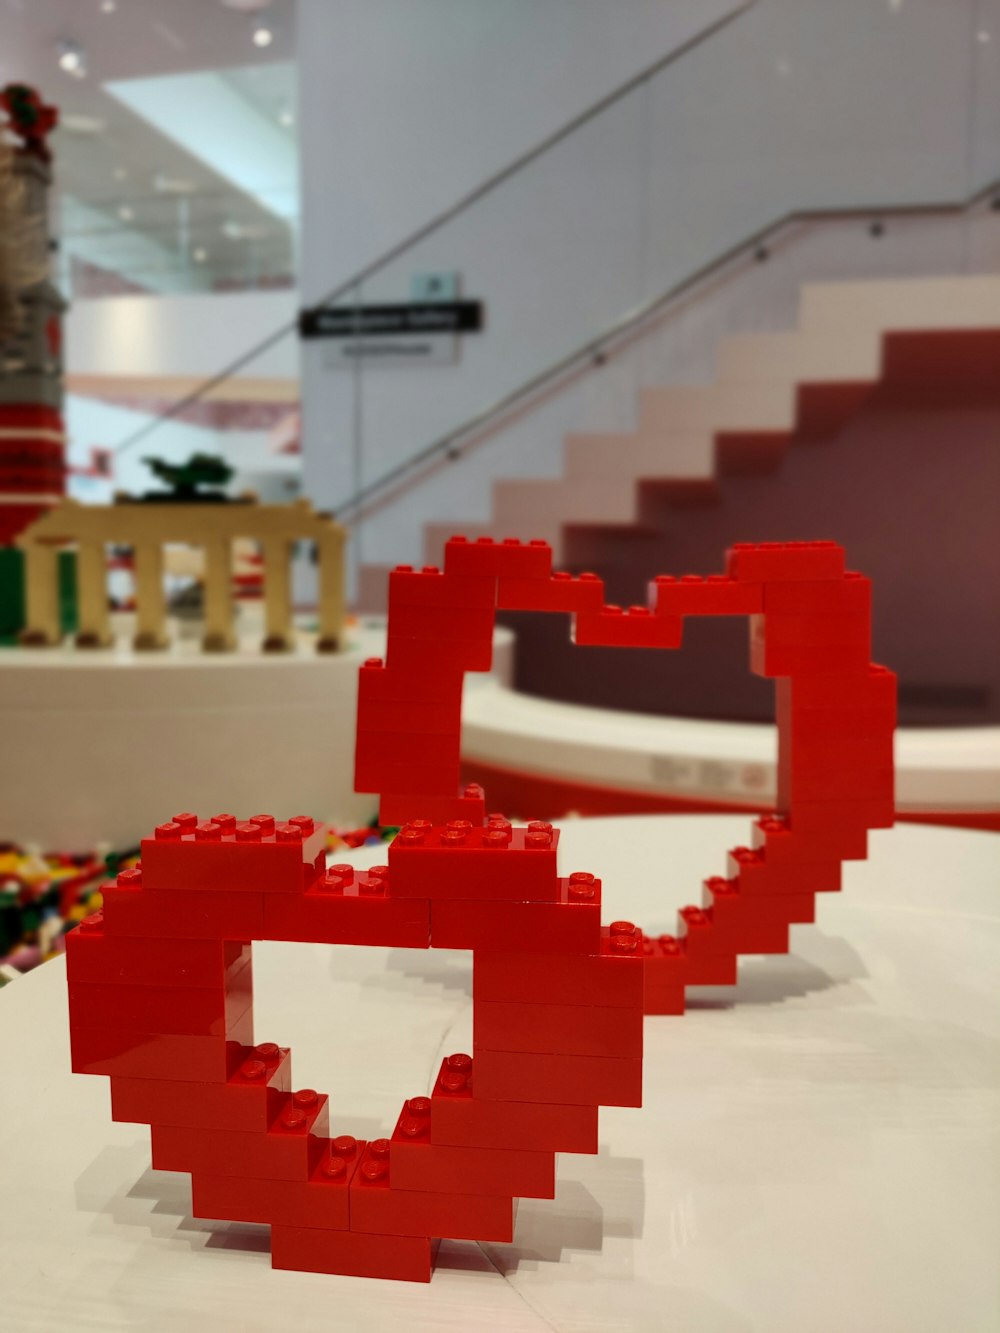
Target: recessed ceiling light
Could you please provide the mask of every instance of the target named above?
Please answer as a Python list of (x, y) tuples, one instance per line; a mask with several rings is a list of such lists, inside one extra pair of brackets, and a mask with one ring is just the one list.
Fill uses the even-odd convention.
[(135, 216), (134, 210), (128, 205), (121, 205), (118, 209), (118, 217), (125, 222), (131, 222)]
[(259, 48), (265, 48), (270, 46), (274, 39), (274, 32), (270, 25), (265, 18), (261, 17), (254, 24), (252, 34), (252, 42)]
[(988, 30), (982, 29), (976, 32), (976, 40), (981, 44), (987, 44), (991, 39), (991, 34)]
[(195, 262), (200, 264), (206, 262), (208, 258), (208, 251), (203, 247), (198, 247), (194, 249), (192, 256)]
[(80, 44), (64, 38), (57, 45), (59, 66), (63, 71), (76, 77), (83, 78), (86, 74), (86, 65), (85, 54)]
[(101, 13), (108, 15), (116, 12), (117, 6), (117, 0), (101, 0), (100, 8)]
[(289, 128), (293, 126), (295, 121), (294, 113), (288, 106), (279, 111), (277, 119), (279, 123), (284, 127)]

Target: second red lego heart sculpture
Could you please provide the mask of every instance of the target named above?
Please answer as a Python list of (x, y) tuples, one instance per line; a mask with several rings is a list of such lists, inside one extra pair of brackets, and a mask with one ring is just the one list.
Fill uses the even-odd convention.
[[(398, 569), (391, 577), (388, 652), (360, 670), (356, 786), (381, 793), (383, 821), (404, 824), (381, 868), (325, 867), (325, 835), (307, 818), (176, 815), (142, 843), (142, 864), (105, 888), (104, 908), (67, 939), (73, 1069), (110, 1076), (114, 1119), (151, 1124), (154, 1168), (191, 1172), (195, 1215), (270, 1224), (275, 1267), (427, 1281), (437, 1236), (510, 1241), (517, 1197), (553, 1197), (557, 1151), (596, 1153), (598, 1106), (641, 1104), (642, 1011), (681, 1012), (686, 985), (734, 982), (738, 953), (787, 951), (789, 923), (813, 920), (815, 893), (838, 888), (841, 861), (866, 855), (866, 829), (891, 823), (894, 677), (870, 663), (869, 582), (843, 569), (843, 553), (831, 543), (733, 548), (725, 577), (655, 580), (649, 608), (605, 607), (600, 579), (552, 575), (548, 546), (455, 541), (448, 545), (445, 571)], [(685, 615), (734, 614), (751, 618), (751, 668), (778, 679), (779, 816), (758, 820), (752, 846), (730, 853), (730, 876), (707, 880), (702, 907), (683, 909), (678, 936), (648, 941), (630, 921), (601, 924), (601, 884), (583, 869), (560, 878), (557, 867), (558, 831), (542, 820), (517, 828), (501, 815), (486, 816), (482, 789), (458, 787), (463, 672), (488, 667), (497, 606), (574, 612), (579, 643), (677, 648)], [(253, 1037), (251, 941), (262, 939), (473, 950), (474, 1051), (445, 1058), (431, 1092), (405, 1101), (391, 1137), (364, 1143), (332, 1124), (326, 1095), (292, 1086), (290, 1051)]]
[[(683, 1013), (686, 986), (735, 984), (739, 954), (788, 952), (790, 924), (814, 921), (816, 893), (840, 889), (842, 862), (867, 855), (867, 830), (893, 824), (893, 748), (896, 684), (894, 673), (871, 663), (871, 581), (845, 569), (844, 551), (834, 542), (739, 544), (729, 550), (725, 575), (657, 577), (650, 583), (648, 606), (605, 606), (603, 582), (594, 575), (553, 574), (548, 544), (454, 539), (447, 544), (444, 569), (399, 567), (390, 575), (387, 655), (363, 665), (359, 683), (356, 788), (381, 793), (381, 822), (406, 826), (395, 847), (404, 848), (414, 819), (483, 823), (484, 800), (480, 788), (459, 789), (463, 673), (490, 669), (496, 609), (572, 613), (577, 644), (679, 649), (687, 616), (743, 616), (750, 621), (750, 670), (776, 681), (778, 740), (778, 813), (755, 821), (751, 846), (731, 850), (726, 875), (706, 879), (699, 904), (681, 909), (676, 934), (643, 939), (647, 1013)], [(446, 936), (456, 905), (434, 901), (431, 911), (432, 943)], [(443, 856), (437, 873), (457, 883), (447, 896), (463, 898), (461, 857)]]

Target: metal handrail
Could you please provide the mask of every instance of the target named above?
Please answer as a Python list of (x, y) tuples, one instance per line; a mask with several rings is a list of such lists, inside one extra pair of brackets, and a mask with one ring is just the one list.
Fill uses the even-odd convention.
[[(316, 310), (326, 308), (369, 279), (543, 155), (639, 87), (704, 43), (756, 5), (759, 0), (747, 0), (729, 12), (592, 104), (503, 168), (336, 286), (310, 309)], [(113, 452), (117, 456), (132, 448), (165, 422), (176, 417), (298, 328), (297, 318), (282, 325), (272, 334), (225, 366), (167, 408), (156, 418), (127, 437)]]
[(441, 456), (454, 460), (461, 458), (460, 441), (478, 433), (500, 417), (517, 408), (554, 381), (586, 363), (603, 364), (614, 344), (668, 304), (673, 303), (743, 254), (757, 255), (776, 234), (787, 228), (809, 223), (855, 218), (872, 220), (928, 213), (960, 214), (992, 197), (996, 199), (1000, 181), (995, 181), (962, 201), (896, 205), (881, 207), (791, 211), (746, 237), (652, 299), (632, 309), (602, 331), (498, 399), (472, 417), (392, 467), (332, 510), (339, 521), (348, 521), (371, 500), (398, 481)]

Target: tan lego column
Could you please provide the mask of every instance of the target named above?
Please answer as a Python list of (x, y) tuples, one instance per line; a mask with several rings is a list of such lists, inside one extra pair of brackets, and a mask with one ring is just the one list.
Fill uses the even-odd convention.
[(344, 619), (344, 577), (343, 560), (344, 530), (331, 524), (331, 528), (317, 539), (319, 598), (319, 637), (317, 643), (317, 652), (336, 652), (340, 649)]
[(52, 646), (61, 643), (61, 626), (58, 575), (58, 546), (37, 541), (25, 542), (25, 580), (27, 627), (21, 634), (21, 642), (28, 646)]
[(233, 626), (232, 567), (232, 542), (229, 536), (208, 538), (204, 543), (205, 563), (204, 590), (204, 632), (202, 646), (205, 651), (223, 652), (233, 650), (236, 641)]
[(166, 647), (168, 643), (166, 627), (166, 603), (164, 587), (164, 557), (162, 544), (158, 541), (146, 540), (135, 544), (134, 551), (134, 568), (136, 611), (136, 625), (133, 645), (136, 650), (158, 650)]
[(78, 629), (75, 640), (77, 646), (83, 648), (110, 646), (112, 639), (108, 604), (106, 559), (104, 543), (94, 540), (89, 540), (78, 543), (76, 566), (78, 613)]
[(264, 592), (266, 623), (266, 636), (263, 643), (263, 651), (276, 652), (291, 650), (294, 646), (291, 593), (291, 541), (282, 537), (269, 537), (262, 541), (264, 564)]

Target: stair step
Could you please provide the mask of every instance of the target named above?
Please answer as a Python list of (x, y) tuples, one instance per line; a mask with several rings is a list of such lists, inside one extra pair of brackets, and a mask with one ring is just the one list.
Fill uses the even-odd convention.
[(727, 431), (792, 430), (795, 420), (796, 385), (790, 377), (785, 383), (733, 384), (718, 383), (703, 387), (684, 386), (640, 391), (640, 433), (668, 431), (672, 434), (700, 431), (716, 432)]
[(875, 329), (845, 331), (821, 328), (815, 330), (733, 335), (721, 340), (717, 357), (718, 382), (747, 384), (775, 382), (812, 383), (816, 384), (872, 381), (878, 378), (881, 369), (882, 333)]
[(822, 328), (842, 330), (848, 337), (858, 337), (868, 330), (899, 332), (926, 329), (1000, 327), (1000, 276), (977, 276), (969, 278), (905, 279), (886, 281), (863, 281), (804, 285), (801, 292), (799, 324), (804, 331)]
[(505, 481), (494, 485), (495, 527), (525, 540), (533, 536), (553, 541), (564, 524), (597, 522), (630, 524), (635, 522), (637, 497), (634, 480), (630, 475), (583, 480)]
[(565, 442), (566, 481), (584, 480), (588, 478), (629, 477), (634, 482), (648, 478), (678, 480), (701, 480), (713, 476), (715, 459), (713, 435), (705, 431), (685, 433), (660, 431), (625, 435), (568, 435)]

